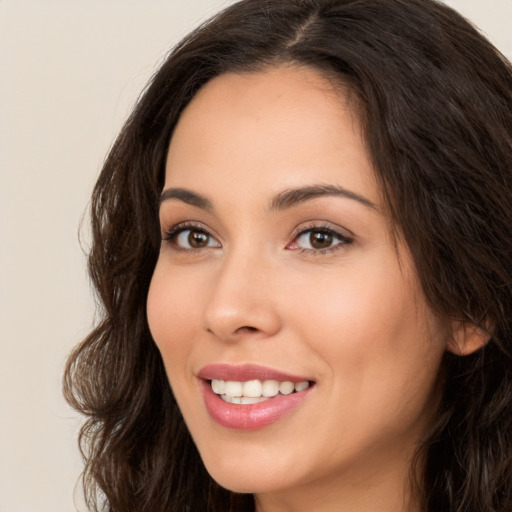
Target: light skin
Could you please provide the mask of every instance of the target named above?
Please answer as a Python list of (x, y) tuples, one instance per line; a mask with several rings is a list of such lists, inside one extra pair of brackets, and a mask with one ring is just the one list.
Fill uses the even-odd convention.
[[(163, 242), (148, 296), (148, 323), (164, 362), (174, 394), (208, 471), (219, 484), (234, 491), (254, 493), (258, 512), (392, 512), (417, 510), (409, 483), (410, 462), (438, 400), (440, 361), (451, 339), (445, 325), (429, 310), (405, 243), (393, 240), (353, 102), (314, 69), (283, 66), (252, 74), (226, 74), (212, 80), (196, 95), (181, 117), (171, 141), (160, 211)], [(269, 426), (248, 431), (227, 428), (216, 423), (206, 411), (198, 377), (201, 367), (216, 363), (253, 363), (314, 380), (310, 394), (300, 406)], [(472, 346), (462, 325), (455, 335), (459, 352), (472, 351)]]

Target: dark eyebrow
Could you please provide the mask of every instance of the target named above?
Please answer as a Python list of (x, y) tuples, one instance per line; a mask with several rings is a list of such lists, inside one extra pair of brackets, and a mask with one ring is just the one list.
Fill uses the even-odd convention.
[(356, 193), (339, 186), (329, 185), (313, 185), (286, 190), (274, 197), (270, 204), (270, 211), (283, 210), (313, 199), (326, 196), (339, 196), (356, 201), (372, 209), (377, 210), (375, 203)]
[(210, 200), (200, 194), (196, 193), (184, 188), (168, 188), (162, 192), (159, 201), (159, 206), (165, 201), (174, 199), (179, 200), (187, 204), (203, 209), (208, 210), (212, 210), (213, 206)]
[[(269, 211), (274, 211), (283, 210), (313, 199), (326, 196), (341, 196), (358, 202), (372, 209), (377, 210), (376, 204), (358, 194), (339, 186), (329, 185), (313, 185), (286, 190), (276, 195), (271, 201)], [(160, 206), (165, 200), (179, 200), (187, 204), (206, 210), (213, 210), (213, 204), (209, 199), (202, 195), (184, 188), (168, 188), (162, 192), (159, 202)]]

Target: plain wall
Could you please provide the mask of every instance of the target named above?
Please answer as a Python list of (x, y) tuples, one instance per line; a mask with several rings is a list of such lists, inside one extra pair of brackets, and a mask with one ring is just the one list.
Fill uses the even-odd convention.
[[(78, 228), (104, 157), (142, 88), (168, 49), (203, 19), (231, 2), (214, 0), (87, 0), (0, 0), (0, 335), (0, 512), (70, 512), (77, 507), (82, 510), (79, 486), (74, 490), (81, 468), (76, 441), (80, 421), (61, 397), (61, 375), (67, 354), (93, 325), (94, 308), (85, 268), (85, 257), (78, 240)], [(446, 3), (455, 7), (477, 24), (508, 58), (512, 58), (512, 0), (451, 0)]]

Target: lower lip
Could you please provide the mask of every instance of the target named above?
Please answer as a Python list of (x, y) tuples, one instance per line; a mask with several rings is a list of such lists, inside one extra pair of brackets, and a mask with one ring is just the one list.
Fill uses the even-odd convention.
[(209, 382), (202, 380), (203, 394), (206, 408), (212, 419), (222, 426), (228, 428), (242, 430), (251, 430), (261, 428), (273, 424), (302, 404), (308, 395), (311, 387), (305, 390), (287, 395), (280, 395), (258, 403), (245, 405), (228, 403), (221, 399), (220, 396), (214, 393)]

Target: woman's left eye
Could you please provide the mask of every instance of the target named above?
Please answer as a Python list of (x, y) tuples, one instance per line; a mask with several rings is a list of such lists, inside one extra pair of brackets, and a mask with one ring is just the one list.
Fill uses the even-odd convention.
[(352, 243), (352, 239), (334, 231), (335, 230), (324, 228), (310, 228), (299, 233), (288, 247), (290, 249), (297, 249), (305, 251), (318, 252), (325, 252), (339, 248), (342, 246)]

